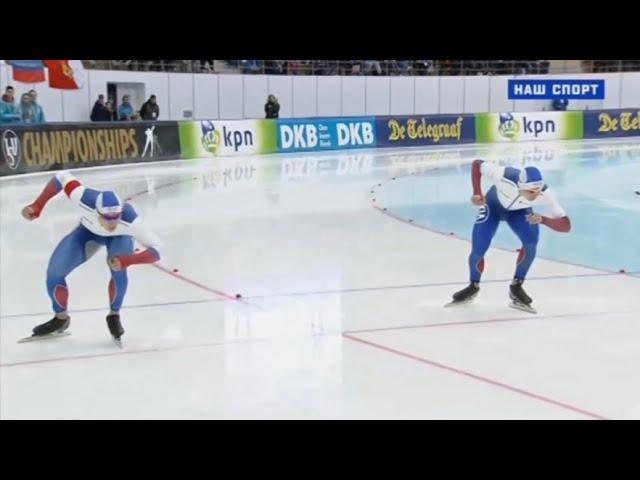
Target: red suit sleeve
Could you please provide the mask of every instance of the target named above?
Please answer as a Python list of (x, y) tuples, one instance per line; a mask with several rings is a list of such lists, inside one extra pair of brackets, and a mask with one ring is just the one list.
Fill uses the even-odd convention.
[(67, 196), (70, 196), (72, 191), (82, 184), (70, 175), (60, 171), (57, 175), (50, 179), (50, 180), (37, 198), (30, 206), (34, 211), (35, 218), (39, 217), (41, 212), (49, 200), (57, 195), (63, 189)]
[(473, 195), (482, 195), (481, 184), (481, 174), (480, 167), (483, 162), (482, 160), (474, 160), (472, 164), (472, 179)]
[(558, 218), (551, 218), (542, 216), (542, 223), (553, 230), (564, 233), (570, 232), (571, 228), (571, 223), (569, 217), (566, 216)]
[(158, 252), (155, 248), (151, 247), (139, 253), (131, 255), (121, 256), (118, 257), (123, 268), (127, 268), (131, 265), (138, 264), (147, 264), (154, 263), (160, 259), (160, 256)]

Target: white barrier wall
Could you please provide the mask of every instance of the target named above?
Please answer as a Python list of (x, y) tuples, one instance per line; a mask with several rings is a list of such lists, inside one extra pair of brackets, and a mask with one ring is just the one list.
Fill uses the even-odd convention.
[[(32, 88), (37, 90), (48, 121), (88, 121), (91, 109), (99, 94), (107, 94), (107, 82), (144, 84), (144, 100), (154, 93), (160, 106), (160, 120), (179, 120), (185, 118), (185, 112), (192, 112), (193, 119), (235, 119), (264, 117), (264, 105), (267, 95), (272, 93), (280, 99), (280, 117), (346, 116), (493, 112), (550, 110), (550, 101), (512, 101), (507, 99), (507, 80), (513, 76), (392, 77), (336, 76), (320, 76), (226, 75), (87, 70), (87, 83), (82, 90), (74, 91), (51, 90), (46, 83), (34, 84), (22, 84), (11, 79), (11, 68), (4, 64), (0, 66), (0, 89), (11, 83), (16, 88), (18, 96)], [(640, 72), (621, 73), (549, 75), (544, 78), (605, 78), (606, 100), (570, 101), (569, 110), (640, 107)], [(516, 78), (540, 78), (533, 76), (520, 76)], [(133, 107), (139, 110), (141, 101)]]

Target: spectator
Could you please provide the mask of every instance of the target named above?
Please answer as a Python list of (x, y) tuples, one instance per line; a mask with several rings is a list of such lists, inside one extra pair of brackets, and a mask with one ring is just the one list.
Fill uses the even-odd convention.
[(90, 118), (93, 121), (101, 122), (106, 121), (111, 121), (111, 115), (105, 103), (105, 99), (104, 95), (100, 94), (97, 101), (95, 102)]
[(510, 74), (509, 73), (509, 69), (507, 64), (505, 60), (498, 60), (493, 62), (492, 68), (495, 74), (500, 75)]
[(265, 118), (270, 119), (275, 119), (279, 118), (279, 112), (280, 106), (276, 97), (272, 94), (270, 94), (264, 108), (266, 116)]
[(273, 75), (277, 73), (277, 68), (276, 61), (274, 60), (265, 60), (264, 65), (264, 73), (268, 75)]
[(432, 64), (430, 60), (415, 60), (414, 63), (413, 69), (417, 76), (418, 75), (422, 75), (422, 76), (426, 75), (432, 71)]
[(20, 104), (16, 110), (16, 112), (20, 117), (20, 121), (24, 123), (36, 123), (36, 118), (37, 114), (35, 109), (32, 103), (32, 98), (27, 92), (21, 95), (21, 100)]
[(206, 60), (199, 60), (200, 64), (200, 69), (201, 73), (213, 73), (214, 71), (213, 64), (214, 66), (214, 60), (208, 60), (204, 59)]
[(302, 60), (300, 64), (300, 74), (303, 75), (308, 75), (312, 74), (313, 70), (312, 64), (313, 62), (309, 60)]
[(299, 74), (299, 72), (301, 65), (299, 61), (297, 60), (288, 60), (287, 63), (287, 73), (291, 75), (295, 75)]
[(152, 65), (153, 65), (153, 61), (151, 60), (146, 59), (142, 59), (140, 60), (136, 60), (136, 62), (138, 66), (138, 70), (141, 71), (148, 71), (150, 70)]
[(179, 60), (160, 60), (160, 71), (177, 72), (178, 70)]
[(313, 62), (312, 67), (312, 74), (315, 75), (323, 75), (327, 74), (328, 68), (328, 62), (324, 60), (321, 60)]
[(353, 61), (345, 60), (341, 60), (339, 61), (338, 70), (338, 74), (342, 76), (348, 75), (352, 73), (351, 72), (353, 67)]
[(250, 64), (250, 73), (256, 73), (258, 74), (263, 73), (264, 69), (264, 62), (261, 60), (253, 60)]
[(113, 98), (109, 98), (105, 105), (108, 112), (108, 117), (109, 115), (108, 121), (116, 121), (117, 119), (117, 114), (115, 105), (116, 103), (114, 99)]
[(376, 60), (365, 60), (363, 63), (364, 74), (367, 75), (375, 75), (380, 76), (382, 73), (381, 67), (380, 63)]
[(14, 123), (20, 121), (20, 116), (16, 110), (14, 95), (14, 88), (11, 86), (7, 86), (3, 95), (0, 101), (0, 123)]
[(554, 99), (552, 103), (553, 110), (558, 111), (563, 111), (567, 110), (568, 103), (568, 99)]
[(126, 121), (137, 120), (137, 116), (132, 105), (129, 103), (130, 97), (129, 95), (124, 95), (122, 98), (122, 102), (118, 109), (118, 120), (122, 121)]
[(32, 90), (29, 91), (29, 95), (31, 96), (32, 104), (36, 112), (36, 123), (45, 123), (45, 118), (42, 106), (41, 105), (37, 103), (37, 97), (38, 95), (36, 91), (32, 89)]
[(143, 120), (158, 120), (159, 114), (159, 107), (156, 101), (156, 95), (151, 95), (148, 101), (143, 104), (140, 111), (140, 115)]
[(265, 73), (273, 75), (281, 75), (285, 73), (285, 67), (286, 61), (282, 60), (269, 60), (265, 62)]
[(546, 60), (540, 60), (539, 63), (539, 69), (538, 73), (543, 74), (547, 74), (549, 73), (550, 61)]

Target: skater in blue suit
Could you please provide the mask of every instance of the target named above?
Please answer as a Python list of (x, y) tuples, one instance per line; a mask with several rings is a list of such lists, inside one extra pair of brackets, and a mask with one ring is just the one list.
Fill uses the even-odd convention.
[[(480, 160), (475, 160), (472, 165), (472, 184), (473, 190), (472, 203), (480, 208), (473, 228), (472, 239), (472, 249), (468, 259), (470, 276), (470, 285), (453, 295), (452, 305), (469, 302), (477, 295), (482, 274), (485, 266), (484, 257), (498, 228), (500, 222), (505, 221), (522, 243), (517, 260), (514, 277), (510, 287), (510, 295), (513, 307), (535, 312), (531, 306), (532, 300), (523, 289), (522, 284), (535, 258), (539, 236), (539, 225), (544, 225), (558, 232), (569, 232), (571, 228), (570, 220), (554, 195), (544, 182), (540, 170), (532, 165), (521, 169), (501, 166)], [(548, 207), (549, 216), (543, 216), (533, 211), (533, 207)], [(482, 176), (492, 185), (484, 196), (481, 189)]]
[[(137, 214), (132, 205), (122, 201), (114, 191), (101, 191), (83, 187), (82, 183), (68, 172), (58, 172), (47, 184), (36, 200), (22, 210), (23, 217), (30, 221), (38, 218), (48, 201), (62, 192), (68, 197), (79, 216), (79, 223), (76, 228), (61, 240), (51, 256), (47, 270), (47, 289), (55, 316), (49, 321), (37, 326), (33, 330), (33, 337), (40, 337), (63, 332), (69, 327), (70, 319), (67, 310), (69, 292), (67, 287), (66, 278), (74, 269), (91, 258), (102, 246), (106, 247), (111, 277), (108, 287), (110, 310), (107, 320), (108, 329), (116, 342), (120, 346), (120, 338), (124, 332), (119, 314), (128, 286), (127, 268), (131, 265), (153, 263), (160, 259), (158, 238)], [(134, 238), (147, 248), (139, 253), (134, 253)]]

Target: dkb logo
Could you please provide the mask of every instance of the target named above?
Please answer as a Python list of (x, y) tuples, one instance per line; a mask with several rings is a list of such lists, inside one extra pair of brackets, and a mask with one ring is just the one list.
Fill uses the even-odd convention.
[(20, 141), (16, 133), (11, 130), (5, 130), (2, 136), (2, 149), (5, 160), (10, 169), (15, 170), (17, 169), (20, 163), (21, 157)]

